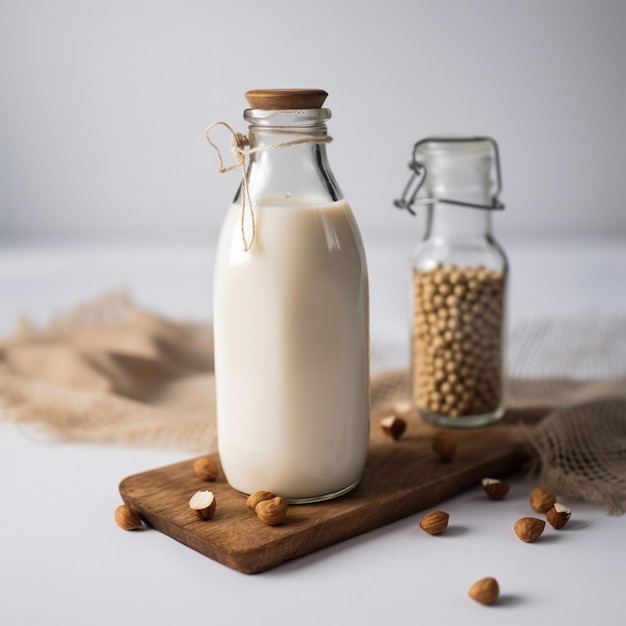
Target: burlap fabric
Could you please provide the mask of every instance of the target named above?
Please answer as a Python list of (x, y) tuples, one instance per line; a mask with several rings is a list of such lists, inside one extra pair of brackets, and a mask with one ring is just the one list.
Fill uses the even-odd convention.
[[(15, 422), (31, 436), (57, 437), (67, 440), (172, 446), (200, 453), (216, 450), (215, 399), (212, 332), (210, 325), (174, 322), (137, 307), (125, 293), (114, 293), (81, 307), (41, 329), (23, 321), (14, 335), (0, 343), (0, 402), (2, 418)], [(592, 319), (534, 320), (518, 325), (511, 334), (509, 348), (508, 406), (547, 416), (529, 434), (541, 483), (559, 494), (603, 503), (610, 513), (622, 513), (626, 507), (626, 314)], [(372, 409), (380, 409), (409, 399), (409, 376), (407, 370), (394, 370), (375, 375), (371, 382)]]
[(212, 329), (208, 325), (173, 322), (137, 307), (122, 291), (78, 307), (72, 313), (56, 319), (46, 328), (38, 329), (23, 320), (14, 335), (0, 343), (0, 404), (4, 418), (20, 424), (30, 436), (54, 437), (77, 441), (122, 443), (176, 447), (193, 451), (213, 451), (216, 447), (215, 396)]

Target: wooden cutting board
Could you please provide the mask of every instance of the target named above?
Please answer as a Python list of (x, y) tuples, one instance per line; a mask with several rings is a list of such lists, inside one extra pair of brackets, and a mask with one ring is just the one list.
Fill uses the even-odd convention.
[[(149, 525), (201, 553), (233, 569), (250, 574), (266, 570), (286, 561), (371, 530), (431, 507), (478, 484), (485, 477), (499, 477), (519, 469), (529, 457), (520, 421), (534, 421), (540, 416), (510, 412), (499, 424), (479, 429), (448, 431), (458, 439), (457, 453), (451, 462), (445, 462), (431, 450), (432, 438), (437, 429), (421, 421), (417, 414), (409, 414), (407, 430), (398, 442), (384, 435), (380, 427), (380, 414), (373, 415), (369, 452), (362, 481), (356, 489), (341, 498), (323, 503), (290, 506), (287, 519), (279, 526), (271, 527), (264, 524), (245, 505), (246, 498), (231, 488), (225, 480), (222, 471), (215, 482), (201, 481), (193, 471), (193, 459), (131, 476), (121, 482), (119, 489), (124, 502), (137, 511)], [(188, 509), (189, 499), (197, 490), (212, 490), (217, 500), (217, 510), (211, 520), (201, 521)]]

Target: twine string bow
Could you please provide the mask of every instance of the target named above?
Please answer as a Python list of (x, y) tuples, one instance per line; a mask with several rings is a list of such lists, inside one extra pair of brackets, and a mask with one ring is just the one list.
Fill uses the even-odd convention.
[[(308, 143), (328, 143), (332, 142), (332, 137), (325, 135), (320, 136), (304, 135), (294, 139), (269, 145), (259, 146), (254, 148), (250, 148), (250, 140), (248, 136), (236, 131), (228, 124), (222, 121), (217, 121), (210, 125), (205, 132), (206, 139), (216, 152), (218, 159), (218, 173), (225, 173), (240, 168), (242, 174), (241, 187), (242, 205), (240, 225), (244, 252), (250, 251), (256, 236), (256, 222), (254, 210), (249, 190), (249, 167), (250, 155), (258, 152), (278, 149)], [(210, 133), (217, 126), (223, 126), (228, 130), (230, 137), (230, 147), (234, 160), (233, 164), (226, 166), (219, 148), (210, 138)], [(251, 228), (251, 233), (249, 241), (246, 232), (246, 213), (249, 213)], [(294, 131), (279, 131), (275, 128), (273, 132), (284, 132), (289, 133)]]
[[(218, 159), (218, 173), (225, 173), (240, 167), (242, 172), (242, 207), (240, 224), (244, 251), (249, 251), (254, 241), (256, 233), (256, 229), (255, 216), (249, 192), (248, 177), (249, 148), (250, 142), (247, 136), (235, 130), (229, 125), (221, 120), (210, 125), (207, 129), (205, 135), (208, 142), (216, 151)], [(211, 131), (218, 125), (224, 126), (229, 131), (231, 152), (235, 160), (233, 164), (225, 166), (221, 152), (218, 146), (211, 140), (210, 135)], [(246, 220), (246, 211), (249, 211), (252, 231), (249, 242), (246, 232), (245, 224)]]

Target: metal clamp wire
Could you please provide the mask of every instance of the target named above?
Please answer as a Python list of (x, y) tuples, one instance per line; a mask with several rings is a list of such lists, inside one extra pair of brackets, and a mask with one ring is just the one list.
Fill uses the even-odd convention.
[[(456, 205), (485, 210), (503, 210), (506, 206), (500, 202), (498, 197), (502, 189), (502, 181), (498, 143), (493, 138), (486, 136), (472, 136), (470, 137), (430, 137), (420, 140), (414, 144), (411, 162), (407, 165), (413, 173), (403, 191), (401, 198), (394, 200), (394, 204), (397, 208), (406, 209), (412, 216), (417, 214), (412, 208), (414, 204), (430, 205), (440, 203)], [(417, 200), (417, 195), (425, 180), (427, 173), (426, 167), (417, 160), (417, 151), (421, 145), (432, 142), (443, 143), (466, 143), (486, 140), (493, 147), (496, 178), (496, 189), (493, 195), (491, 204), (480, 204), (444, 198), (429, 197)]]

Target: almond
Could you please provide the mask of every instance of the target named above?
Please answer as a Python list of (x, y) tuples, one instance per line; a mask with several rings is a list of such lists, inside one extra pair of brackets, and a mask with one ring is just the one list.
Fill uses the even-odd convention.
[(203, 491), (197, 491), (192, 497), (189, 502), (189, 507), (200, 519), (205, 520), (209, 519), (214, 514), (216, 507), (216, 500), (213, 492), (207, 490)]
[(439, 431), (434, 436), (432, 442), (432, 448), (440, 457), (446, 461), (451, 461), (455, 455), (458, 444), (457, 439), (451, 434), (445, 431)]
[(437, 511), (433, 511), (425, 515), (420, 522), (420, 528), (431, 535), (438, 535), (444, 532), (448, 526), (449, 514), (438, 510)]
[(553, 506), (556, 501), (555, 495), (550, 491), (541, 487), (537, 487), (530, 492), (530, 504), (534, 511), (541, 513), (545, 513)]
[(201, 479), (205, 481), (213, 481), (217, 478), (218, 472), (217, 465), (213, 459), (209, 457), (201, 457), (194, 460), (193, 465), (193, 469), (196, 475)]
[(402, 436), (406, 429), (408, 423), (402, 418), (394, 413), (385, 417), (380, 420), (380, 425), (384, 433), (394, 440), (398, 440)]
[(255, 508), (255, 512), (260, 519), (265, 523), (272, 526), (277, 525), (284, 521), (287, 515), (288, 509), (288, 503), (281, 497), (277, 496), (272, 499), (260, 501)]
[(267, 500), (271, 500), (276, 498), (276, 494), (269, 491), (260, 490), (255, 492), (248, 497), (246, 501), (246, 505), (250, 510), (255, 511), (257, 504), (263, 501)]
[(543, 532), (545, 525), (545, 521), (537, 518), (529, 517), (523, 517), (516, 521), (514, 528), (515, 532), (520, 539), (526, 543), (530, 543), (536, 540)]
[(482, 479), (482, 486), (489, 498), (493, 500), (500, 500), (506, 496), (510, 488), (509, 484), (501, 480), (489, 478)]
[(486, 577), (475, 582), (470, 588), (468, 594), (472, 599), (484, 605), (491, 605), (496, 601), (499, 595), (499, 586), (497, 580), (492, 577)]
[(557, 502), (555, 502), (554, 506), (545, 513), (547, 521), (556, 529), (561, 529), (568, 522), (571, 515), (571, 510), (567, 507)]
[(119, 527), (125, 530), (139, 530), (143, 528), (143, 524), (139, 515), (137, 512), (127, 505), (121, 505), (116, 508), (114, 515), (115, 520)]

